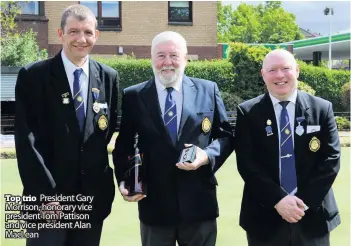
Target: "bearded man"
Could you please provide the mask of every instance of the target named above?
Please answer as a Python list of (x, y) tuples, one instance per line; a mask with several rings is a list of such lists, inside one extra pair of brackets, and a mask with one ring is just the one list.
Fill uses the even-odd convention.
[[(122, 119), (119, 133), (113, 154), (116, 176), (120, 191), (125, 200), (131, 202), (138, 202), (142, 246), (169, 245), (177, 245), (198, 246), (215, 246), (217, 231), (216, 219), (219, 215), (216, 194), (217, 181), (214, 175), (233, 150), (232, 131), (226, 115), (225, 108), (216, 83), (201, 79), (187, 77), (184, 73), (187, 62), (187, 47), (185, 39), (176, 32), (167, 31), (156, 35), (152, 42), (151, 53), (154, 78), (123, 90), (122, 111)], [(133, 155), (134, 138), (137, 133), (139, 137), (138, 146), (143, 156), (143, 181), (147, 186), (147, 194), (128, 195), (123, 174), (128, 168), (128, 157)], [(179, 158), (183, 149), (192, 145), (196, 147), (196, 159), (192, 162), (180, 162)]]

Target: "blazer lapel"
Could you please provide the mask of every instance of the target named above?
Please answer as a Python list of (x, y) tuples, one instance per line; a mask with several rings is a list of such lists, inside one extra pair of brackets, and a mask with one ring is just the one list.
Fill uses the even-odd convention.
[(85, 126), (83, 142), (86, 142), (87, 140), (94, 131), (95, 124), (94, 123), (94, 118), (95, 114), (93, 110), (93, 106), (94, 100), (92, 93), (92, 88), (98, 88), (101, 92), (102, 87), (101, 86), (102, 83), (99, 74), (99, 70), (94, 61), (90, 59), (89, 60), (89, 81), (87, 97), (86, 118), (85, 122)]
[(163, 117), (162, 119), (162, 114), (158, 98), (158, 96), (154, 77), (147, 82), (145, 86), (142, 90), (140, 94), (142, 100), (147, 112), (155, 126), (156, 131), (160, 133), (164, 137), (166, 142), (173, 146), (173, 145), (172, 141), (164, 124)]
[(66, 73), (61, 56), (61, 51), (53, 58), (52, 63), (51, 72), (52, 76), (51, 79), (51, 83), (54, 89), (57, 94), (53, 97), (56, 101), (56, 98), (61, 101), (59, 105), (62, 112), (67, 123), (66, 125), (69, 132), (73, 132), (80, 133), (79, 126), (74, 106), (73, 98)]
[[(295, 126), (294, 133), (294, 141), (295, 163), (296, 166), (299, 162), (299, 160), (303, 155), (306, 150), (304, 142), (305, 140), (307, 124), (309, 119), (309, 106), (305, 97), (300, 91), (298, 91), (297, 96), (295, 110), (295, 123), (294, 121)], [(296, 119), (300, 117), (304, 117), (304, 118), (300, 123), (304, 130), (303, 134), (301, 136), (296, 133), (296, 126), (297, 128), (299, 124)]]
[(178, 137), (177, 148), (178, 146), (181, 150), (182, 149), (187, 137), (189, 137), (191, 131), (195, 124), (192, 124), (192, 119), (196, 119), (197, 110), (196, 109), (196, 105), (197, 89), (194, 83), (187, 76), (183, 75), (182, 87), (183, 91), (183, 99), (182, 112), (180, 124), (178, 130)]
[(262, 102), (262, 108), (261, 112), (262, 112), (260, 119), (262, 119), (264, 122), (261, 123), (264, 127), (271, 126), (273, 134), (270, 135), (267, 129), (263, 128), (265, 141), (264, 142), (266, 146), (270, 146), (266, 149), (268, 150), (270, 159), (269, 160), (265, 160), (268, 165), (272, 165), (273, 172), (276, 179), (275, 181), (279, 183), (279, 165), (276, 164), (279, 163), (279, 137), (278, 122), (277, 122), (273, 104), (271, 98), (267, 92), (262, 99), (261, 104)]

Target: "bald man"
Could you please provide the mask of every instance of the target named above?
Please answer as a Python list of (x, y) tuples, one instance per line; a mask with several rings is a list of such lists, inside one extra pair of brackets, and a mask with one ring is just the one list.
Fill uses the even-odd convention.
[(236, 153), (238, 169), (245, 183), (240, 216), (240, 224), (247, 233), (248, 246), (329, 246), (329, 232), (340, 224), (340, 218), (333, 192), (331, 187), (337, 175), (340, 165), (340, 146), (336, 124), (331, 103), (323, 99), (308, 94), (297, 89), (299, 68), (292, 54), (284, 50), (274, 50), (267, 54), (263, 62), (261, 74), (269, 92), (242, 103), (238, 106), (237, 113), (236, 136), (237, 146)]

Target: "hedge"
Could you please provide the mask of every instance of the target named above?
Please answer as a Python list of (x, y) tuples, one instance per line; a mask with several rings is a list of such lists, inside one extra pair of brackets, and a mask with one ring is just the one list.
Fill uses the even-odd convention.
[[(101, 58), (97, 57), (96, 60), (109, 66), (118, 71), (120, 79), (120, 93), (125, 88), (139, 83), (148, 80), (153, 77), (153, 73), (152, 69), (151, 60), (147, 59), (131, 59), (109, 58)], [(200, 78), (209, 80), (217, 82), (220, 90), (223, 91), (227, 91), (233, 83), (234, 79), (234, 75), (232, 74), (233, 68), (232, 64), (227, 61), (223, 60), (215, 60), (213, 61), (196, 61), (188, 62), (185, 72), (187, 76)], [(121, 96), (119, 98), (119, 108), (120, 106)]]
[[(232, 95), (236, 105), (241, 100), (247, 100), (265, 92), (266, 88), (260, 73), (262, 62), (264, 57), (270, 50), (262, 46), (251, 47), (248, 45), (240, 43), (231, 43), (229, 46), (229, 60), (199, 61), (189, 61), (185, 71), (186, 75), (193, 77), (201, 78), (217, 82), (221, 92), (226, 92)], [(314, 91), (316, 96), (322, 97), (332, 102), (334, 107), (334, 111), (348, 111), (348, 107), (340, 99), (345, 92), (343, 88), (344, 84), (350, 81), (350, 71), (331, 71), (326, 68), (312, 66), (298, 60), (300, 68), (300, 75), (299, 79), (311, 87), (308, 88), (304, 85), (303, 89), (310, 93)], [(125, 58), (121, 59), (117, 58), (95, 58), (99, 61), (110, 66), (119, 72), (120, 80), (120, 91), (127, 87), (150, 79), (153, 75), (151, 60), (147, 59), (129, 59)], [(229, 95), (225, 95), (229, 102), (231, 100)], [(230, 109), (235, 105), (231, 102)]]
[(330, 70), (327, 68), (308, 65), (302, 61), (298, 61), (300, 68), (300, 77), (298, 78), (309, 84), (316, 91), (316, 95), (332, 102), (335, 111), (348, 111), (348, 107), (347, 109), (340, 99), (343, 91), (343, 87), (345, 83), (350, 81), (350, 71)]

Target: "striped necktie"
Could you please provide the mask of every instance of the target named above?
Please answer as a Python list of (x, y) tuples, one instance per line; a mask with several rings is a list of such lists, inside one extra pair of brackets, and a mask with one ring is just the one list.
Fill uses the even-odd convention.
[(288, 113), (286, 108), (290, 101), (283, 101), (279, 103), (282, 107), (280, 122), (280, 147), (281, 169), (281, 186), (284, 190), (290, 194), (297, 186), (297, 182), (295, 166), (295, 158), (293, 142), (292, 137), (293, 137), (291, 129), (290, 124)]
[(83, 70), (81, 69), (76, 69), (74, 73), (73, 91), (74, 95), (73, 100), (74, 98), (74, 104), (79, 125), (81, 133), (82, 132), (84, 131), (85, 112), (84, 109), (84, 102), (82, 94), (82, 84), (81, 84), (79, 79)]
[(176, 105), (175, 101), (172, 96), (173, 88), (168, 86), (167, 91), (167, 95), (165, 105), (165, 110), (163, 118), (164, 118), (164, 123), (168, 130), (169, 135), (171, 138), (173, 145), (176, 145), (177, 137), (177, 112)]

